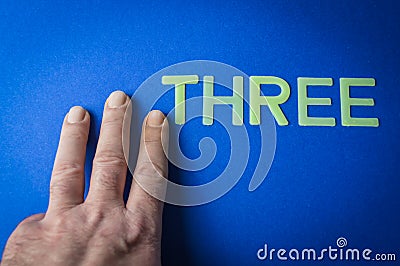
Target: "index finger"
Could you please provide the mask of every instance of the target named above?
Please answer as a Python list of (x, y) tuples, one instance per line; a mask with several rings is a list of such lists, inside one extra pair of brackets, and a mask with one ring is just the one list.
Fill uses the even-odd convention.
[(90, 121), (90, 117), (87, 111), (81, 107), (77, 106), (71, 108), (64, 120), (59, 143), (52, 174), (50, 186), (50, 198), (48, 212), (58, 209), (64, 209), (73, 207), (83, 202), (84, 180), (84, 167), (86, 152), (86, 147), (88, 136)]

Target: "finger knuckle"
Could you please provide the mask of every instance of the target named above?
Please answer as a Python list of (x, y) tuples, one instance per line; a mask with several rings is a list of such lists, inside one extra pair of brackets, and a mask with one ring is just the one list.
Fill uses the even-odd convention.
[(69, 182), (65, 182), (64, 180), (59, 179), (55, 178), (57, 179), (52, 180), (50, 186), (50, 194), (53, 195), (63, 195), (68, 194), (68, 193), (70, 189)]
[(146, 134), (144, 138), (144, 143), (146, 144), (157, 145), (161, 145), (161, 135), (159, 134), (155, 135), (150, 134)]
[(108, 111), (108, 115), (103, 119), (102, 124), (103, 129), (106, 128), (121, 128), (122, 130), (122, 123), (124, 112), (120, 112), (122, 111), (118, 109), (113, 109)]
[(79, 163), (72, 161), (62, 161), (60, 162), (59, 162), (55, 165), (53, 170), (52, 175), (54, 177), (66, 176), (71, 177), (80, 175), (83, 171), (83, 166)]
[(122, 176), (122, 171), (119, 169), (112, 167), (102, 167), (100, 168), (96, 168), (98, 169), (94, 172), (92, 180), (97, 183), (96, 184), (97, 186), (103, 190), (108, 190), (106, 189), (114, 190), (115, 188), (120, 186)]
[(126, 161), (123, 153), (121, 148), (119, 147), (112, 147), (104, 149), (98, 154), (96, 154), (93, 164), (94, 166), (99, 168), (104, 167), (116, 166), (116, 167), (120, 166), (124, 166), (126, 165)]
[(120, 254), (128, 254), (130, 250), (130, 245), (125, 239), (124, 235), (125, 231), (121, 228), (121, 224), (116, 221), (110, 221), (107, 225), (103, 226), (97, 230), (96, 235), (96, 245), (101, 246), (108, 246), (108, 248), (113, 250), (113, 253)]
[[(68, 236), (72, 238), (75, 236), (80, 236), (78, 237), (84, 238), (85, 235), (89, 235), (90, 232), (86, 222), (86, 214), (78, 212), (66, 211), (65, 213), (52, 216), (52, 217), (44, 221), (43, 223), (47, 238), (51, 242), (56, 241), (64, 236)], [(78, 224), (82, 226), (77, 227)]]
[(92, 228), (97, 228), (101, 222), (102, 221), (103, 221), (106, 216), (105, 212), (103, 208), (98, 208), (98, 206), (96, 205), (91, 205), (90, 203), (86, 203), (84, 212), (85, 213), (84, 218), (84, 223), (87, 227)]
[(157, 177), (155, 176), (167, 177), (166, 167), (161, 163), (157, 162), (148, 161), (144, 161), (137, 165), (135, 171), (135, 175), (137, 175), (147, 177), (152, 176)]
[(104, 187), (113, 187), (118, 186), (120, 182), (120, 178), (126, 174), (126, 164), (124, 156), (117, 152), (111, 151), (106, 151), (101, 154), (97, 155), (93, 163), (93, 167), (94, 171), (93, 173), (93, 177), (95, 181), (100, 183)]
[(140, 214), (140, 210), (137, 211), (133, 218), (128, 218), (127, 228), (127, 232), (125, 235), (125, 240), (128, 246), (134, 246), (139, 244), (149, 246), (156, 246), (160, 244), (161, 236), (160, 237), (161, 231), (160, 227), (153, 217), (149, 217), (143, 213), (144, 214)]
[(62, 139), (67, 138), (78, 142), (82, 142), (86, 140), (87, 132), (88, 131), (84, 129), (82, 125), (78, 124), (73, 124), (75, 125), (70, 125), (68, 126), (73, 126), (73, 128), (68, 128), (71, 129), (67, 131), (62, 133), (61, 137)]
[(56, 165), (53, 171), (52, 178), (50, 184), (50, 195), (55, 193), (60, 194), (66, 194), (70, 190), (71, 184), (79, 180), (80, 182), (83, 171), (83, 167), (79, 164), (71, 162), (63, 162)]

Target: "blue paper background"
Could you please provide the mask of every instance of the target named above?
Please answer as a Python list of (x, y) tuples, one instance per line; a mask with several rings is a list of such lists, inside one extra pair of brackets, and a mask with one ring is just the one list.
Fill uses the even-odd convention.
[[(151, 74), (171, 64), (194, 59), (215, 60), (232, 65), (251, 75), (276, 75), (290, 82), (292, 92), (289, 101), (282, 107), (291, 125), (277, 128), (277, 150), (275, 160), (266, 180), (254, 193), (247, 190), (255, 162), (251, 163), (236, 187), (217, 201), (198, 207), (165, 206), (163, 240), (163, 265), (250, 265), (258, 263), (256, 252), (265, 243), (274, 248), (324, 248), (335, 244), (337, 237), (346, 236), (350, 247), (370, 248), (376, 252), (398, 252), (400, 248), (399, 159), (400, 101), (399, 84), (400, 6), (397, 1), (208, 1), (194, 3), (185, 1), (0, 1), (0, 154), (0, 247), (2, 251), (9, 235), (22, 218), (46, 210), (50, 175), (63, 117), (72, 105), (82, 105), (90, 111), (92, 119), (87, 168), (89, 173), (98, 135), (103, 103), (110, 92), (118, 88), (130, 94)], [(352, 90), (352, 97), (374, 97), (376, 106), (372, 108), (354, 108), (353, 116), (379, 117), (379, 128), (348, 128), (340, 126), (339, 77), (375, 77), (376, 87)], [(332, 97), (332, 107), (310, 107), (310, 115), (337, 117), (337, 127), (299, 127), (297, 121), (297, 81), (298, 76), (334, 77), (333, 87), (310, 88), (309, 96)], [(197, 178), (204, 183), (222, 171), (230, 147), (221, 127), (203, 128), (194, 121), (183, 134), (183, 149), (189, 157), (198, 156), (197, 143), (202, 136), (212, 136), (219, 146), (218, 160), (200, 174), (191, 175), (171, 166), (170, 177), (182, 180)], [(257, 155), (257, 134), (254, 130), (252, 154)], [(302, 264), (298, 262), (281, 262), (281, 264)]]

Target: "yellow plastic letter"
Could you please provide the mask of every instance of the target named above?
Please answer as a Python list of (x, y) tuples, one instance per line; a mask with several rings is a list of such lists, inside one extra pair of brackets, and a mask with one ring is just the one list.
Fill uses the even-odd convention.
[(196, 75), (181, 75), (179, 76), (162, 76), (162, 84), (165, 85), (175, 85), (175, 123), (178, 124), (184, 124), (186, 119), (184, 118), (186, 118), (185, 113), (186, 115), (185, 102), (185, 98), (186, 100), (185, 94), (186, 84), (197, 84), (200, 78)]
[(336, 124), (335, 118), (331, 117), (308, 117), (308, 106), (311, 105), (319, 105), (317, 106), (326, 105), (331, 106), (331, 98), (311, 98), (307, 97), (307, 86), (332, 86), (333, 82), (332, 78), (314, 78), (298, 77), (298, 119), (299, 125), (304, 126), (335, 126)]
[(204, 76), (203, 91), (203, 125), (212, 125), (214, 116), (214, 105), (219, 104), (232, 104), (232, 125), (243, 125), (243, 77), (239, 76), (233, 76), (233, 96), (214, 96), (214, 76)]
[(357, 118), (351, 117), (351, 106), (374, 106), (374, 99), (370, 98), (350, 98), (350, 86), (375, 86), (375, 78), (340, 78), (340, 87), (341, 109), (341, 117), (343, 126), (356, 126), (375, 127), (379, 127), (379, 120), (376, 118)]
[[(272, 76), (250, 76), (250, 125), (259, 125), (261, 120), (260, 117), (260, 109), (261, 105), (267, 105), (274, 116), (278, 124), (282, 126), (284, 125), (288, 125), (288, 121), (286, 118), (279, 105), (287, 101), (290, 95), (290, 87), (288, 83), (284, 80), (278, 77)], [(261, 88), (261, 84), (271, 84), (278, 85), (281, 90), (280, 94), (276, 96), (260, 96)]]

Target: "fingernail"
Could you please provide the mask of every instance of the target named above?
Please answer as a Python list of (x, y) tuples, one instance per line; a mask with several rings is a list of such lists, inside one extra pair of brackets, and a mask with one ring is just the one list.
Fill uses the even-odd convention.
[(152, 110), (154, 111), (151, 111), (147, 119), (147, 125), (152, 126), (161, 126), (163, 124), (165, 117), (163, 113), (161, 111), (157, 110)]
[(68, 117), (67, 119), (69, 123), (75, 123), (80, 122), (84, 119), (86, 112), (82, 107), (78, 106), (74, 106), (69, 110)]
[(108, 106), (111, 108), (117, 108), (121, 106), (126, 103), (127, 99), (127, 97), (125, 93), (121, 91), (113, 91), (115, 92), (111, 93), (108, 99)]

